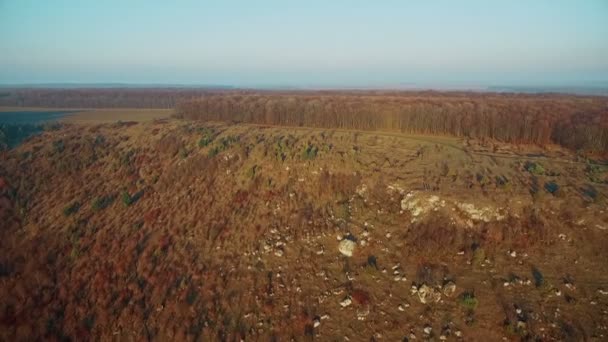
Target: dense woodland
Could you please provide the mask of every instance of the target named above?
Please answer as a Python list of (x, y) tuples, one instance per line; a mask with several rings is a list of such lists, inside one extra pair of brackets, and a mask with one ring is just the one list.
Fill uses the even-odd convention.
[(272, 125), (303, 126), (345, 129), (386, 130), (425, 134), (441, 134), (484, 139), (493, 139), (506, 142), (545, 145), (554, 143), (576, 150), (600, 153), (608, 152), (608, 97), (583, 97), (560, 95), (530, 95), (463, 93), (408, 92), (383, 94), (329, 93), (305, 94), (236, 94), (208, 95), (196, 100), (180, 103), (177, 110), (178, 115), (185, 118), (209, 121), (234, 121)]
[(388, 130), (426, 134), (445, 134), (463, 137), (490, 139), (507, 142), (544, 145), (553, 143), (584, 152), (601, 153), (608, 151), (608, 97), (553, 94), (534, 94), (410, 91), (268, 91), (201, 88), (150, 88), (144, 89), (122, 88), (90, 89), (6, 89), (0, 92), (0, 106), (62, 107), (83, 108), (176, 108), (179, 117), (209, 121), (235, 121), (261, 124), (371, 130)]

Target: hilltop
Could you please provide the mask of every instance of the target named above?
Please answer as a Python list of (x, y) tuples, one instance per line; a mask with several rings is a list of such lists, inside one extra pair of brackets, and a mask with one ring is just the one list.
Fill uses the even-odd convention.
[(165, 119), (139, 123), (65, 124), (34, 137), (1, 155), (0, 184), (2, 226), (0, 237), (0, 335), (3, 340), (65, 339), (276, 340), (315, 338), (319, 340), (397, 340), (428, 337), (471, 340), (535, 338), (548, 339), (603, 339), (608, 321), (608, 276), (604, 271), (608, 259), (607, 168), (557, 146), (547, 148), (459, 138), (334, 129), (283, 127)]

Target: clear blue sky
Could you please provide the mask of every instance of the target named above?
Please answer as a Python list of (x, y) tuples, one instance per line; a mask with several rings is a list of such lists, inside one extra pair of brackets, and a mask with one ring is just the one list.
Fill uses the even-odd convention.
[(578, 85), (608, 81), (608, 0), (463, 0), (457, 1), (411, 0), (360, 1), (354, 0), (260, 1), (246, 0), (191, 1), (119, 0), (0, 0), (0, 83), (79, 82), (104, 82), (256, 85), (333, 86), (384, 86), (411, 84), (430, 86), (523, 85)]

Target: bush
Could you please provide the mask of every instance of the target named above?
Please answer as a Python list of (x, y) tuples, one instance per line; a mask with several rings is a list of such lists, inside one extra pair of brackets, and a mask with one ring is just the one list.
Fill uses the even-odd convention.
[(541, 175), (545, 174), (545, 170), (541, 164), (533, 162), (526, 162), (525, 167), (524, 165), (525, 170), (535, 175)]
[(202, 148), (208, 146), (214, 139), (214, 132), (212, 129), (206, 128), (202, 128), (201, 130), (202, 136), (198, 143), (198, 146)]
[(126, 191), (123, 191), (122, 196), (122, 201), (125, 206), (129, 206), (137, 202), (143, 195), (143, 190), (140, 190), (132, 196)]
[(238, 137), (230, 136), (226, 136), (228, 137), (224, 137), (220, 138), (216, 146), (215, 146), (210, 150), (209, 151), (209, 157), (213, 157), (225, 150), (226, 150), (231, 147), (234, 143), (238, 142)]
[(461, 306), (466, 309), (471, 311), (476, 309), (477, 305), (478, 305), (478, 301), (475, 296), (473, 292), (465, 292), (459, 296), (458, 301)]
[(103, 197), (99, 197), (95, 198), (92, 204), (92, 208), (94, 211), (98, 211), (102, 210), (106, 208), (113, 203), (114, 199), (114, 196), (101, 196)]
[(545, 282), (544, 277), (540, 270), (538, 268), (534, 267), (532, 269), (532, 274), (535, 282), (535, 286), (538, 287), (539, 287), (543, 286)]
[(545, 183), (544, 187), (546, 191), (552, 194), (554, 194), (559, 190), (559, 186), (556, 182), (552, 181)]
[(317, 157), (318, 149), (316, 146), (309, 144), (308, 144), (303, 151), (302, 156), (303, 159), (307, 160), (311, 160)]
[(77, 212), (80, 208), (80, 203), (76, 201), (71, 204), (67, 206), (63, 209), (63, 212), (65, 216), (69, 216)]

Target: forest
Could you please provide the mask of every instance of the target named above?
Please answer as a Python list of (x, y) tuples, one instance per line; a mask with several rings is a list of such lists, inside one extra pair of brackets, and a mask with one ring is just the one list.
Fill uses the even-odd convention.
[(559, 94), (530, 94), (467, 92), (354, 90), (350, 91), (288, 91), (238, 90), (218, 88), (123, 88), (85, 89), (23, 89), (5, 89), (0, 96), (0, 106), (84, 108), (175, 108), (177, 117), (207, 121), (241, 122), (269, 125), (298, 126), (345, 129), (400, 131), (405, 133), (449, 135), (479, 139), (490, 139), (509, 143), (545, 145), (557, 144), (576, 151), (604, 155), (608, 150), (608, 97)]
[(400, 131), (410, 133), (448, 135), (480, 139), (491, 139), (508, 143), (545, 145), (556, 144), (582, 152), (604, 154), (608, 149), (608, 97), (584, 97), (554, 94), (542, 95), (470, 93), (404, 92), (400, 93), (327, 93), (305, 94), (292, 93), (240, 94), (207, 95), (195, 100), (178, 103), (177, 112), (178, 117), (208, 121), (232, 121), (271, 125), (302, 126), (344, 129)]

